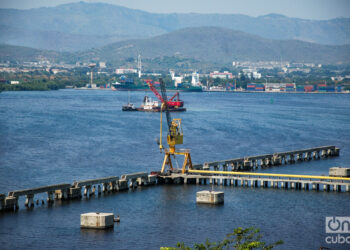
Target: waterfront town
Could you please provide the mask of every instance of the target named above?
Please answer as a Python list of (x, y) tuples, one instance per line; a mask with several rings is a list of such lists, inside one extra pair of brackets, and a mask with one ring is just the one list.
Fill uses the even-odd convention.
[(347, 93), (350, 89), (350, 69), (345, 65), (326, 65), (311, 63), (302, 63), (282, 61), (234, 61), (229, 65), (210, 71), (189, 68), (176, 71), (171, 69), (155, 72), (147, 67), (143, 68), (141, 61), (141, 55), (133, 61), (121, 67), (116, 67), (106, 62), (77, 62), (73, 64), (61, 63), (54, 63), (40, 56), (37, 61), (17, 63), (6, 61), (0, 63), (0, 90), (21, 90), (20, 85), (25, 90), (41, 88), (48, 83), (48, 89), (54, 89), (80, 87), (95, 89), (103, 88), (117, 90), (115, 86), (126, 84), (138, 86), (146, 85), (145, 81), (152, 79), (157, 85), (157, 79), (162, 76), (167, 85), (175, 88), (189, 86), (201, 87), (202, 91), (281, 92), (335, 93)]

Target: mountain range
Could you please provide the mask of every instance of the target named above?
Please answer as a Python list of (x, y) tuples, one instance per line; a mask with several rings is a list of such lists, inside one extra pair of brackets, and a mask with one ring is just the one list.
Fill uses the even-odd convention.
[(80, 51), (103, 46), (115, 42), (133, 39), (143, 39), (157, 36), (185, 28), (194, 27), (212, 26), (241, 31), (269, 39), (287, 40), (291, 39), (331, 45), (341, 45), (350, 43), (350, 18), (339, 18), (328, 20), (311, 20), (292, 18), (281, 15), (273, 14), (256, 17), (237, 14), (197, 14), (193, 13), (185, 14), (158, 14), (102, 3), (88, 3), (80, 2), (78, 3), (66, 4), (55, 7), (31, 9), (27, 10), (9, 9), (0, 9), (0, 43), (11, 45), (25, 46), (34, 48), (61, 51)]
[(47, 58), (51, 61), (56, 61), (74, 63), (78, 61), (83, 62), (93, 62), (106, 61), (110, 66), (119, 67), (124, 67), (130, 65), (134, 67), (138, 55), (141, 54), (143, 62), (143, 66), (148, 69), (182, 68), (203, 68), (203, 65), (229, 65), (234, 61), (275, 61), (308, 62), (328, 64), (339, 64), (350, 63), (350, 45), (323, 45), (295, 40), (276, 40), (263, 38), (259, 36), (246, 33), (225, 28), (215, 27), (199, 27), (197, 28), (187, 28), (150, 38), (142, 39), (135, 39), (117, 42), (98, 48), (75, 52), (61, 52), (42, 50), (6, 45), (0, 46), (0, 60), (19, 61), (34, 61), (41, 57)]

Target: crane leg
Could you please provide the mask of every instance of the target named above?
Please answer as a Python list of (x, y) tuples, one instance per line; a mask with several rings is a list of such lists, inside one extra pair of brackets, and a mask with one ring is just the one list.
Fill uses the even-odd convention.
[(161, 173), (164, 173), (166, 165), (169, 165), (171, 170), (173, 169), (171, 158), (169, 153), (167, 152), (166, 151), (164, 158), (164, 160), (162, 166)]
[(182, 173), (184, 174), (186, 170), (186, 168), (188, 165), (189, 169), (192, 169), (192, 163), (190, 153), (185, 153), (184, 164), (183, 162)]

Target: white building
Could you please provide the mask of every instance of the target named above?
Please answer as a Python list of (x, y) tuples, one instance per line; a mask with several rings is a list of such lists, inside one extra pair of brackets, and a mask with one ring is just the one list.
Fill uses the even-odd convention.
[(14, 85), (19, 84), (19, 81), (10, 81), (10, 84)]
[(175, 87), (179, 86), (177, 85), (180, 84), (181, 84), (183, 80), (183, 76), (176, 77), (175, 75), (175, 71), (171, 70), (170, 71), (171, 78), (174, 82)]
[(120, 69), (116, 69), (115, 73), (119, 75), (122, 74), (132, 74), (136, 73), (135, 74), (137, 73), (137, 69), (129, 68), (118, 68)]
[(210, 78), (215, 78), (228, 79), (232, 79), (233, 77), (232, 73), (231, 73), (227, 71), (221, 72), (215, 71), (210, 73)]
[(106, 68), (106, 62), (99, 62), (99, 67), (102, 68)]
[(262, 74), (255, 71), (251, 73), (253, 74), (252, 75), (254, 79), (260, 79), (262, 75), (260, 75)]
[(191, 85), (194, 86), (200, 86), (201, 84), (199, 78), (199, 74), (197, 72), (193, 72), (192, 74), (192, 78)]

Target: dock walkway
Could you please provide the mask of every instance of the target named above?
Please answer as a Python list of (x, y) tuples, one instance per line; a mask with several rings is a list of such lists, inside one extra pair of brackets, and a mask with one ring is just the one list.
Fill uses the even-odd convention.
[(83, 189), (83, 195), (87, 198), (96, 194), (96, 188), (98, 195), (132, 189), (138, 186), (167, 183), (200, 184), (216, 184), (259, 188), (257, 187), (268, 188), (318, 190), (344, 192), (350, 192), (350, 178), (344, 177), (319, 176), (303, 175), (273, 174), (267, 173), (243, 172), (251, 170), (284, 164), (291, 164), (297, 161), (306, 161), (339, 156), (339, 149), (334, 146), (322, 146), (313, 148), (269, 154), (239, 158), (194, 165), (192, 169), (188, 169), (185, 174), (178, 174), (174, 172), (170, 175), (153, 175), (143, 172), (132, 173), (123, 175), (119, 178), (118, 176), (112, 176), (87, 180), (75, 181), (71, 184), (66, 183), (12, 191), (7, 194), (0, 194), (0, 211), (11, 211), (19, 209), (19, 197), (26, 196), (25, 207), (34, 207), (34, 195), (42, 193), (47, 193), (47, 204), (54, 203), (54, 199), (66, 200), (75, 199), (81, 199)]
[(276, 153), (253, 156), (223, 160), (194, 165), (193, 168), (196, 169), (211, 170), (209, 169), (226, 171), (230, 169), (231, 171), (248, 170), (252, 170), (260, 168), (265, 168), (273, 166), (279, 166), (285, 164), (293, 164), (297, 162), (307, 161), (314, 160), (322, 159), (326, 159), (330, 157), (334, 157), (339, 156), (340, 149), (335, 146), (324, 146), (320, 147), (317, 147), (291, 151)]

